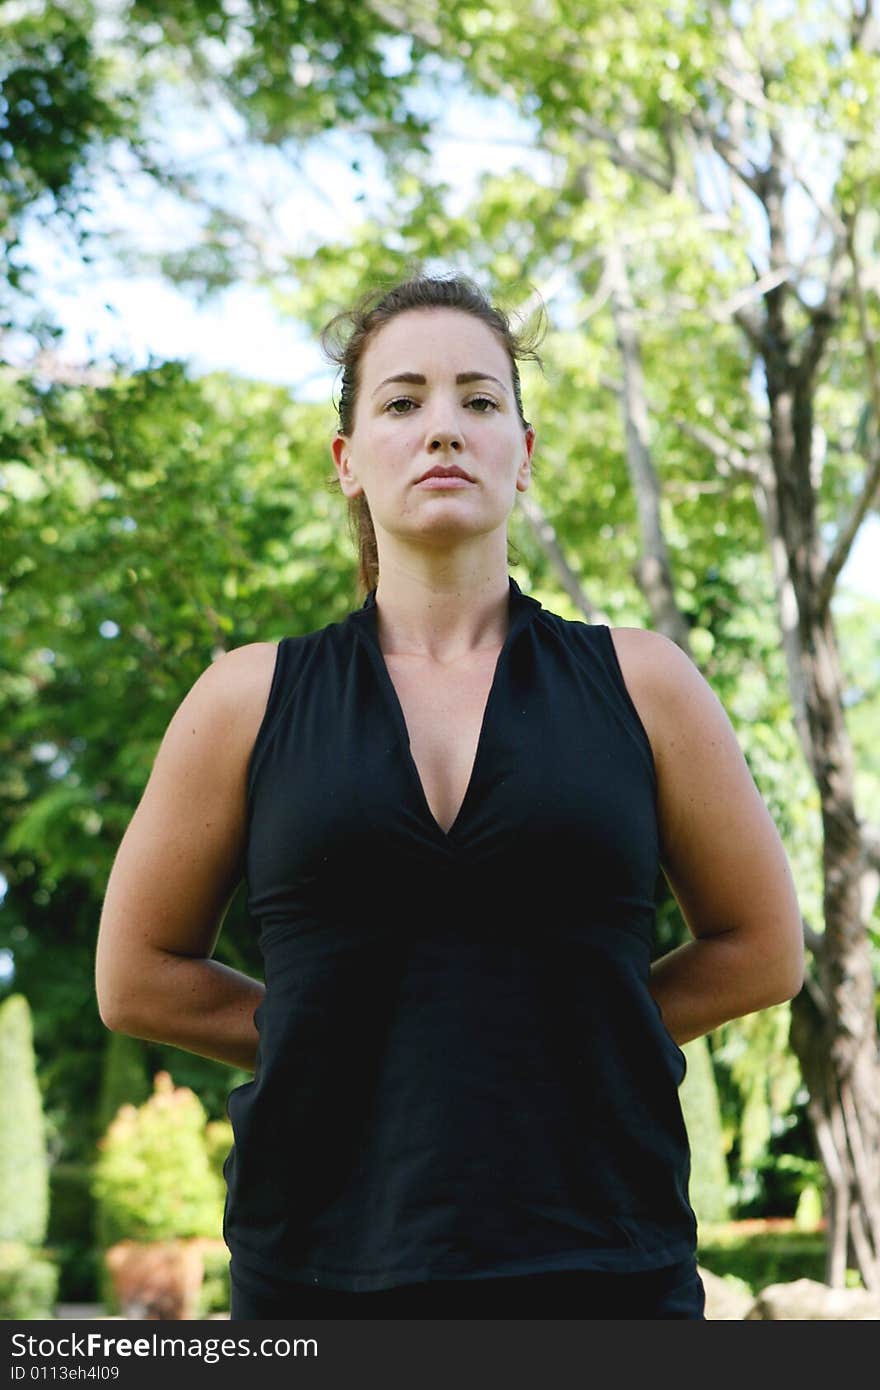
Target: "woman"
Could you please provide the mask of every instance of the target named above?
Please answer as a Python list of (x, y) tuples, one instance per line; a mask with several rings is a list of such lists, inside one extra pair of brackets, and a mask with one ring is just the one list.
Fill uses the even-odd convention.
[[(564, 620), (521, 591), (507, 573), (507, 525), (517, 493), (528, 489), (536, 431), (523, 417), (517, 359), (530, 351), (470, 280), (416, 278), (358, 306), (342, 351), (343, 387), (332, 461), (358, 527), (364, 606), (318, 632), (233, 649), (203, 672), (172, 719), (108, 882), (97, 951), (97, 997), (106, 1026), (253, 1069), (255, 1077), (228, 1097), (235, 1142), (226, 1164), (225, 1237), (232, 1253), (232, 1316), (704, 1318), (688, 1184), (691, 1160), (677, 1092), (687, 1066), (680, 1045), (734, 1017), (790, 999), (803, 983), (800, 911), (783, 847), (718, 700), (687, 657), (659, 633)], [(266, 987), (210, 959), (227, 904), (244, 874), (264, 956)], [(694, 938), (651, 964), (657, 868), (663, 868)]]

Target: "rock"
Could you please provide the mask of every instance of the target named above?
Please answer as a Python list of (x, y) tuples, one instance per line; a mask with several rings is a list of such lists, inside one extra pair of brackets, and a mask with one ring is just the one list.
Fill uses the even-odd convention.
[(748, 1285), (744, 1281), (732, 1276), (721, 1277), (700, 1266), (698, 1271), (706, 1293), (705, 1320), (743, 1320), (754, 1303), (754, 1297)]
[(863, 1289), (833, 1288), (823, 1283), (804, 1278), (794, 1281), (767, 1286), (756, 1296), (753, 1306), (744, 1316), (749, 1320), (880, 1320), (880, 1295)]

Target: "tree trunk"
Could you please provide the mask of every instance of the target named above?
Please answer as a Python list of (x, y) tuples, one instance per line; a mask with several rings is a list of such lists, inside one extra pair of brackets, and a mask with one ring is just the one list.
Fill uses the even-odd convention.
[(677, 604), (671, 566), (661, 520), (659, 482), (651, 455), (648, 437), (649, 412), (645, 393), (641, 354), (627, 265), (620, 244), (611, 242), (605, 247), (605, 271), (610, 290), (611, 305), (622, 368), (621, 406), (623, 418), (627, 467), (631, 480), (639, 518), (643, 550), (634, 575), (648, 603), (653, 627), (675, 642), (690, 656), (689, 629)]
[(770, 407), (771, 454), (776, 492), (776, 513), (797, 603), (798, 685), (804, 695), (808, 746), (804, 751), (818, 784), (823, 834), (824, 932), (813, 949), (815, 971), (792, 1004), (791, 1040), (809, 1093), (808, 1115), (826, 1177), (827, 1252), (826, 1282), (833, 1287), (844, 1287), (847, 1267), (858, 1270), (867, 1289), (880, 1292), (880, 1066), (871, 957), (864, 917), (863, 878), (868, 871), (855, 804), (853, 753), (844, 719), (840, 663), (830, 607), (821, 601), (823, 562), (815, 526), (815, 489), (811, 474), (813, 375), (794, 362), (781, 313), (781, 292), (767, 295), (767, 334), (764, 354)]
[(811, 987), (793, 1001), (791, 1037), (810, 1096), (808, 1112), (827, 1180), (826, 1209), (828, 1228), (826, 1283), (842, 1288), (847, 1267), (858, 1269), (867, 1289), (880, 1292), (880, 1065), (875, 1014), (875, 988), (867, 933), (862, 922), (864, 863), (859, 825), (854, 810), (852, 754), (842, 715), (839, 662), (828, 610), (801, 632), (808, 715), (822, 809), (825, 931), (814, 954), (816, 974)]

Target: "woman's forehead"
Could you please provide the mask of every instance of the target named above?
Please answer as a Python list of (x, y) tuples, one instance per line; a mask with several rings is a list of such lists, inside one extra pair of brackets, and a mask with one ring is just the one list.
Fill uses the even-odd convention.
[(482, 370), (505, 379), (509, 374), (507, 354), (492, 328), (466, 311), (443, 307), (403, 311), (382, 327), (368, 343), (364, 359), (365, 374), (376, 378), (394, 371), (469, 371)]

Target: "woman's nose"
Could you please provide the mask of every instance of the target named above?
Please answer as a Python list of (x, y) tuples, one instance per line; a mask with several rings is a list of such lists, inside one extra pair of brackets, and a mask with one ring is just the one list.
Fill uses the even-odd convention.
[(430, 432), (428, 436), (428, 447), (430, 451), (435, 451), (439, 448), (450, 447), (457, 450), (462, 447), (462, 441), (460, 433), (454, 429), (436, 430)]

